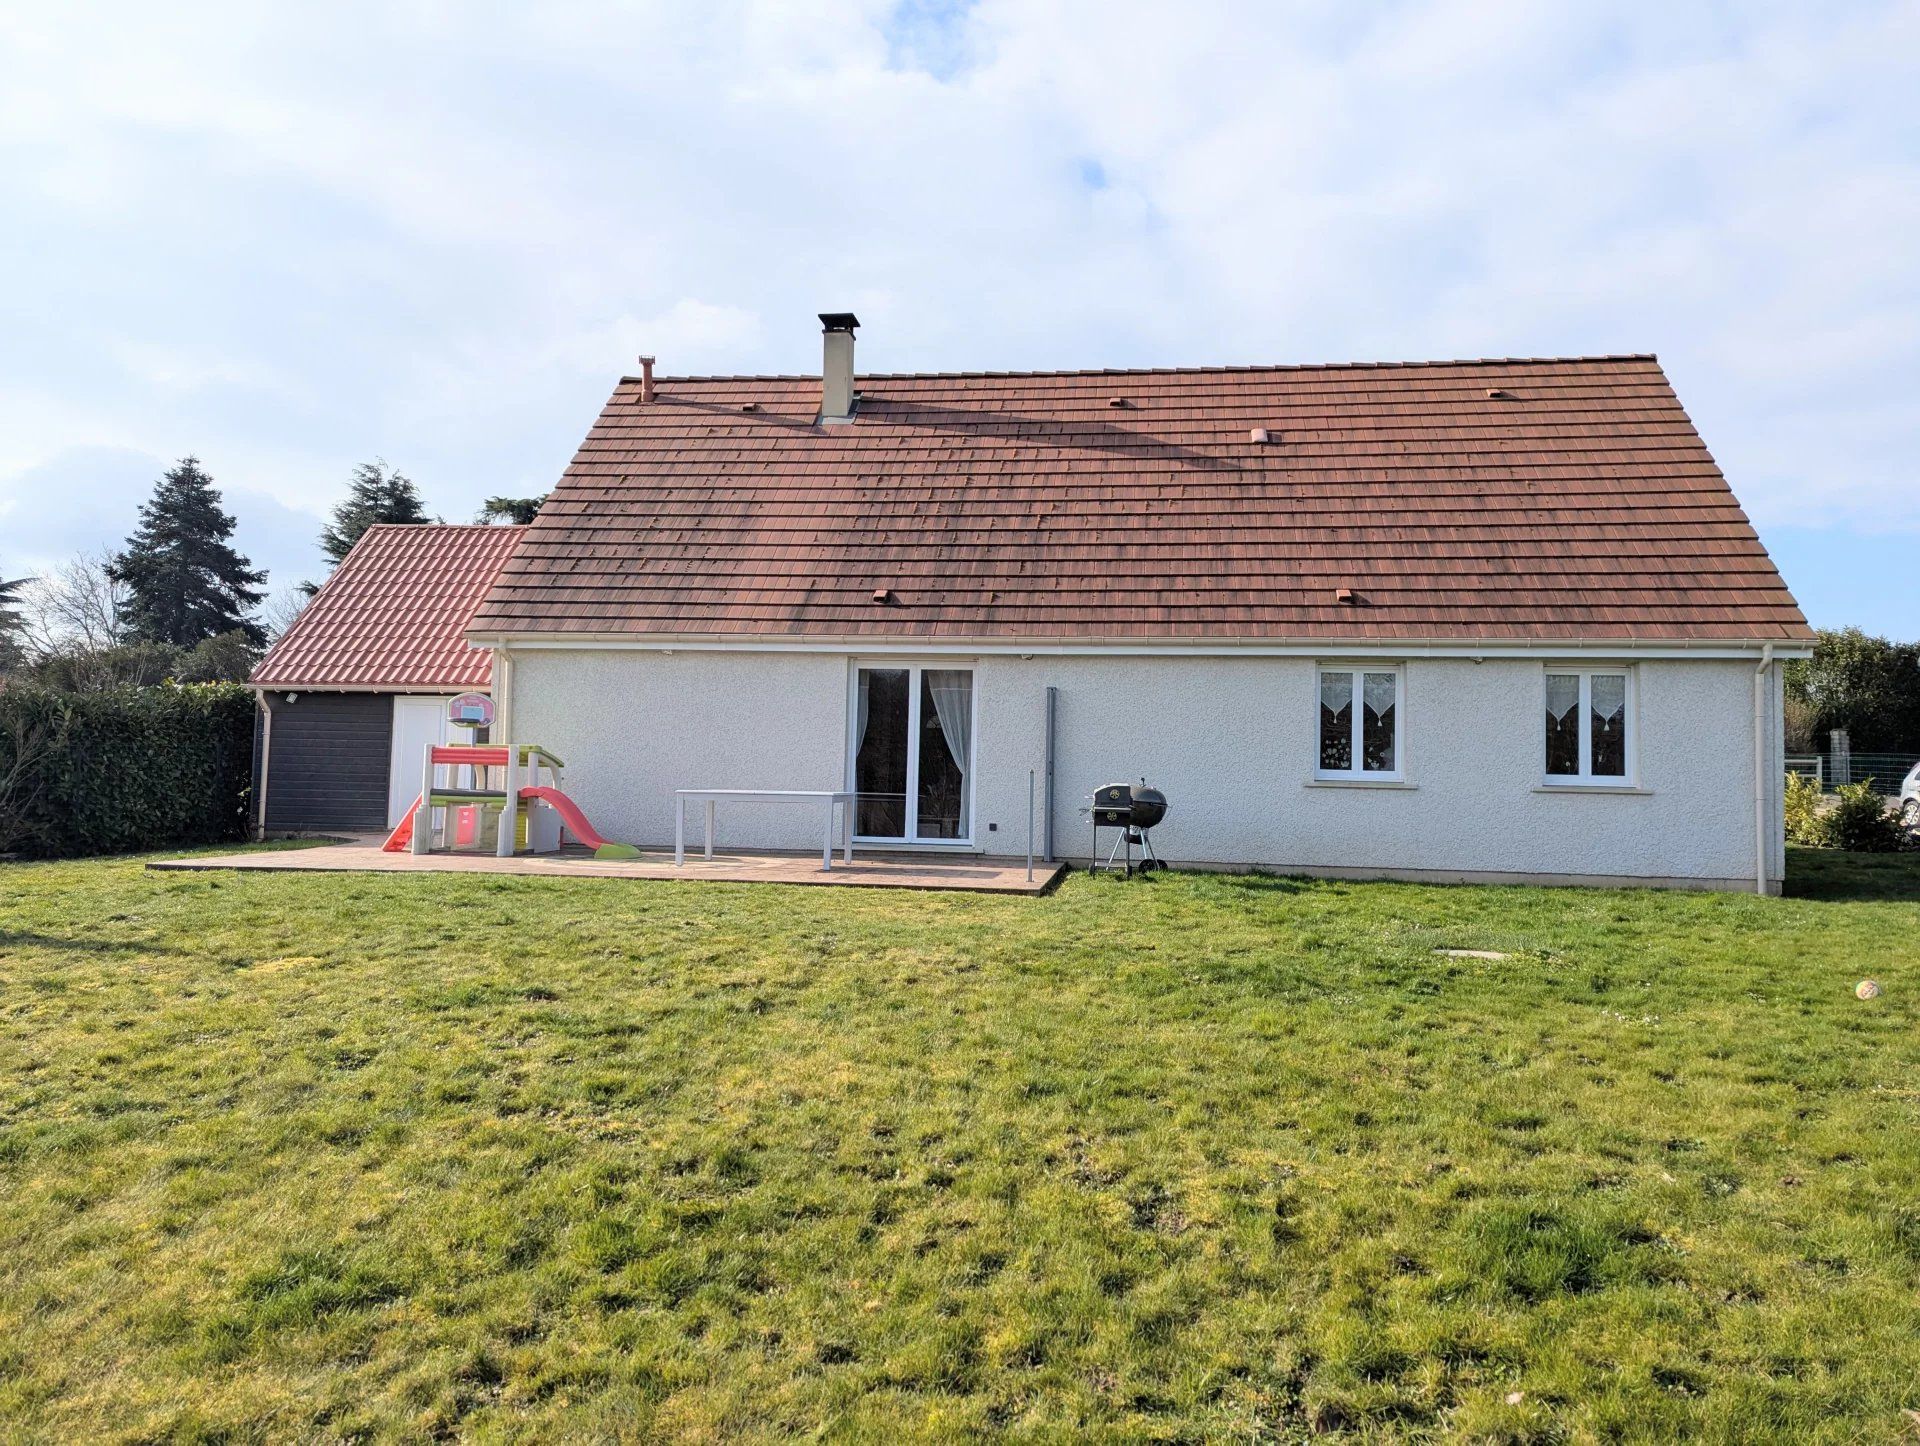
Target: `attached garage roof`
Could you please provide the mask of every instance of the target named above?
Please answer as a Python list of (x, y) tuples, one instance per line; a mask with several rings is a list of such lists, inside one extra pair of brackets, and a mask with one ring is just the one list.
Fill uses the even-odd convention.
[(494, 576), (528, 529), (520, 526), (381, 524), (368, 528), (290, 628), (275, 643), (250, 677), (253, 685), (281, 689), (484, 689), (490, 685), (491, 653), (466, 642), (464, 631)]
[(1811, 631), (1653, 356), (1221, 369), (860, 377), (853, 423), (817, 426), (818, 377), (662, 378), (650, 403), (635, 378), (624, 378), (473, 620), (474, 636), (1139, 640), (1804, 640)]

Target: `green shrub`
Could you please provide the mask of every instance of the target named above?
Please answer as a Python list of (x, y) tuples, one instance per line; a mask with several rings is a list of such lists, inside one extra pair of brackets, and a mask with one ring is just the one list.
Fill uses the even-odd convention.
[(1840, 787), (1835, 790), (1835, 802), (1822, 819), (1828, 846), (1855, 852), (1896, 852), (1905, 848), (1904, 832), (1885, 801), (1875, 790), (1871, 779)]
[(119, 689), (79, 695), (23, 686), (0, 693), (0, 849), (33, 857), (64, 857), (244, 839), (252, 768), (254, 702), (250, 691), (235, 683)]
[(1783, 813), (1786, 839), (1793, 843), (1812, 846), (1826, 846), (1822, 792), (1817, 780), (1806, 774), (1788, 773), (1785, 780), (1784, 808)]

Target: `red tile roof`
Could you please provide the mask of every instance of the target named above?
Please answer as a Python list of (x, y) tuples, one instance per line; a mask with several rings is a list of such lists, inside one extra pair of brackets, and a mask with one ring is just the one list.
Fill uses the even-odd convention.
[(655, 402), (624, 378), (474, 618), (474, 635), (818, 637), (981, 639), (1805, 639), (1811, 632), (1653, 356), (1578, 359), (1102, 372), (862, 376), (852, 425), (817, 426), (818, 377), (658, 378)]
[(503, 563), (529, 529), (520, 526), (380, 524), (368, 528), (291, 627), (275, 643), (251, 675), (252, 684), (276, 688), (412, 690), (488, 688), (492, 654), (467, 643), (463, 635), (476, 606)]

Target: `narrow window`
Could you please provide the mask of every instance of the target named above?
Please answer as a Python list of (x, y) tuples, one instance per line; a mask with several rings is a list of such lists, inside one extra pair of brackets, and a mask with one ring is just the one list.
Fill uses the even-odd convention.
[(1590, 671), (1553, 671), (1546, 674), (1545, 749), (1545, 774), (1549, 782), (1566, 783), (1622, 784), (1629, 778), (1631, 703), (1630, 675), (1624, 670), (1594, 670)]
[(1363, 696), (1363, 766), (1365, 771), (1391, 773), (1396, 770), (1395, 727), (1398, 677), (1393, 672), (1369, 672), (1364, 675)]
[(1546, 773), (1553, 776), (1577, 776), (1580, 772), (1580, 728), (1579, 705), (1581, 681), (1577, 674), (1549, 674), (1547, 678), (1546, 749)]
[(1327, 773), (1344, 773), (1352, 770), (1352, 674), (1348, 672), (1323, 672), (1320, 678), (1320, 771)]
[(1624, 674), (1589, 674), (1589, 703), (1588, 712), (1590, 735), (1588, 754), (1591, 774), (1596, 777), (1624, 778), (1626, 774), (1626, 679)]
[(1401, 761), (1398, 733), (1401, 702), (1402, 677), (1400, 669), (1322, 668), (1319, 672), (1319, 719), (1317, 776), (1321, 778), (1383, 781), (1399, 777)]

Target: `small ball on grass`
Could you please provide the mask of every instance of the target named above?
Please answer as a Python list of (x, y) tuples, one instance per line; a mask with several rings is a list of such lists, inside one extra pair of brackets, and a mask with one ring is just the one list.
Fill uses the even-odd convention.
[(1858, 984), (1855, 990), (1856, 997), (1863, 1001), (1873, 999), (1880, 995), (1881, 987), (1875, 980), (1865, 979)]

